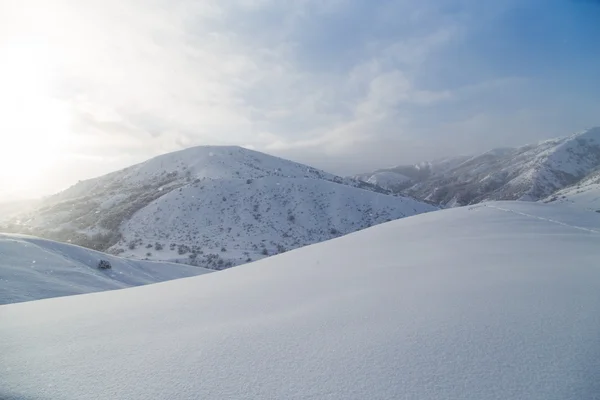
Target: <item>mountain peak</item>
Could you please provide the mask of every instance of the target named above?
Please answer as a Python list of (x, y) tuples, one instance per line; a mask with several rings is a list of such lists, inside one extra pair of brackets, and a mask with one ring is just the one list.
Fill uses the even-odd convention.
[(83, 188), (85, 192), (100, 184), (105, 186), (107, 181), (118, 182), (128, 185), (144, 185), (161, 181), (167, 182), (183, 178), (189, 183), (199, 179), (252, 179), (268, 176), (324, 178), (332, 181), (335, 176), (311, 167), (256, 151), (238, 146), (208, 146), (196, 146), (157, 156), (146, 161), (102, 177), (83, 182), (66, 191), (73, 192)]

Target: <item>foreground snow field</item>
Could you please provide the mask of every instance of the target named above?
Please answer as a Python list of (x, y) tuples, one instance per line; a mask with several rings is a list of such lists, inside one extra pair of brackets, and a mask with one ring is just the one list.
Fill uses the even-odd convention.
[[(210, 271), (202, 268), (183, 265), (129, 260), (101, 253), (80, 247), (27, 236), (0, 234), (0, 305), (10, 303), (62, 296), (125, 288), (174, 279), (199, 275)], [(108, 260), (113, 267), (108, 270), (101, 270), (97, 268), (99, 260)]]
[(407, 218), (223, 272), (123, 290), (0, 306), (0, 398), (47, 399), (481, 399), (600, 399), (600, 214), (541, 204), (501, 202), (435, 212)]

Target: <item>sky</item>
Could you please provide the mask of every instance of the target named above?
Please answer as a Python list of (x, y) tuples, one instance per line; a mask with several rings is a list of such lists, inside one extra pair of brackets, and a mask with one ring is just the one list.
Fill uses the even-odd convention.
[(344, 175), (447, 156), (474, 153), (501, 146), (520, 145), (600, 125), (600, 1), (592, 0), (230, 0), (0, 0), (0, 196), (4, 199), (47, 195), (76, 183), (145, 160), (156, 155), (197, 145), (239, 145), (298, 161)]

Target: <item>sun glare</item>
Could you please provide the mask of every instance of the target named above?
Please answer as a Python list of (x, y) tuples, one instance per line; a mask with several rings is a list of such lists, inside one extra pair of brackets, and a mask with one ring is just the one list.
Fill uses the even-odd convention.
[(44, 175), (45, 170), (60, 158), (65, 149), (69, 125), (69, 114), (67, 108), (59, 101), (51, 97), (50, 92), (52, 81), (52, 55), (42, 44), (30, 41), (17, 41), (4, 46), (0, 45), (0, 113), (0, 180), (6, 191), (15, 191), (22, 190), (34, 185), (42, 179), (51, 179)]

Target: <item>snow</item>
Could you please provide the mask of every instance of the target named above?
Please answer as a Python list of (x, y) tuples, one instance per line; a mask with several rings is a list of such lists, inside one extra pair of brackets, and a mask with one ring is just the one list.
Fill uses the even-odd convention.
[(576, 184), (559, 191), (545, 199), (544, 202), (555, 202), (571, 206), (572, 207), (590, 211), (595, 211), (600, 212), (600, 170)]
[(563, 400), (600, 399), (600, 268), (600, 215), (564, 207), (534, 203), (500, 202), (434, 212), (406, 218), (222, 272), (117, 291), (0, 306), (0, 397), (43, 399), (372, 399), (499, 399)]
[(136, 186), (163, 179), (165, 175), (172, 174), (181, 178), (199, 179), (206, 178), (214, 179), (251, 178), (256, 178), (268, 175), (275, 175), (283, 177), (306, 177), (334, 179), (334, 175), (294, 162), (236, 146), (199, 146), (161, 155), (147, 161), (96, 179), (82, 182), (62, 193), (60, 197), (69, 198), (87, 195), (94, 188), (103, 188), (110, 182), (126, 187)]
[[(395, 192), (409, 195), (419, 199), (425, 199), (441, 206), (450, 207), (472, 204), (492, 200), (515, 200), (536, 201), (544, 199), (560, 190), (577, 183), (596, 171), (600, 166), (600, 128), (592, 128), (564, 137), (545, 141), (517, 148), (499, 148), (469, 157), (456, 157), (431, 163), (422, 163), (415, 166), (399, 166), (385, 171), (401, 172), (414, 179), (411, 186), (399, 186)], [(360, 179), (367, 180), (375, 173), (359, 175)], [(412, 174), (417, 169), (424, 173)]]
[[(210, 179), (173, 191), (161, 197), (139, 211), (120, 227), (124, 238), (111, 249), (127, 257), (142, 258), (146, 257), (163, 260), (187, 259), (189, 254), (182, 255), (178, 253), (179, 246), (170, 247), (170, 243), (191, 247), (195, 246), (202, 251), (195, 260), (201, 266), (208, 265), (208, 258), (218, 255), (219, 259), (237, 265), (244, 263), (247, 258), (254, 260), (264, 258), (263, 248), (269, 255), (326, 240), (384, 222), (424, 212), (435, 211), (435, 207), (407, 198), (387, 195), (319, 179), (303, 178), (284, 178), (273, 176), (255, 179), (248, 183), (246, 179)], [(163, 243), (163, 249), (159, 252), (143, 244)], [(143, 243), (131, 250), (127, 244), (136, 238)]]
[(366, 182), (386, 188), (390, 189), (399, 186), (403, 185), (412, 180), (408, 177), (401, 174), (389, 171), (381, 171), (375, 173), (368, 178)]
[[(4, 304), (62, 296), (125, 288), (179, 278), (199, 275), (210, 271), (202, 268), (173, 264), (127, 260), (76, 246), (20, 235), (0, 234), (0, 304)], [(99, 270), (97, 267), (100, 260), (108, 260), (113, 267), (109, 270)]]

